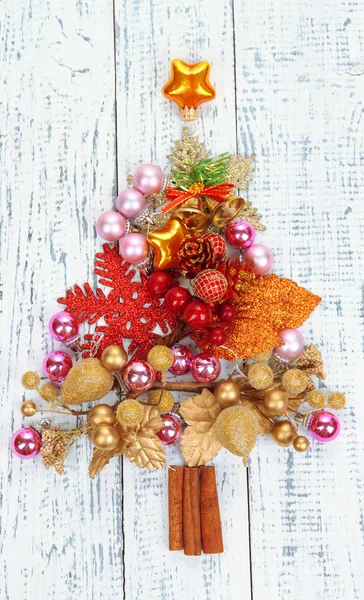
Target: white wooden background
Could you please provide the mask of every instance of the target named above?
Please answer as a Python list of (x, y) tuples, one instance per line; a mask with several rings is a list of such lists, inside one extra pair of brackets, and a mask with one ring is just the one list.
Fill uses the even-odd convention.
[[(1, 537), (0, 596), (2, 600), (209, 600), (364, 599), (363, 552), (364, 495), (363, 320), (361, 293), (363, 269), (363, 162), (364, 22), (362, 6), (354, 0), (185, 0), (16, 0), (0, 0), (0, 133), (2, 318), (1, 329)], [(93, 228), (98, 213), (110, 208), (117, 191), (138, 163), (154, 161), (165, 167), (167, 151), (182, 129), (175, 106), (165, 101), (159, 90), (168, 77), (170, 60), (176, 56), (191, 62), (205, 58), (212, 63), (212, 80), (217, 90), (217, 101), (203, 108), (197, 130), (214, 151), (256, 152), (259, 164), (248, 197), (261, 209), (269, 231), (261, 238), (275, 250), (275, 273), (288, 276), (323, 296), (324, 301), (303, 329), (308, 339), (321, 346), (329, 373), (328, 386), (347, 392), (348, 406), (342, 418), (342, 435), (334, 444), (316, 445), (304, 456), (277, 447), (270, 439), (261, 439), (245, 471), (239, 458), (221, 452), (216, 462), (226, 548), (224, 556), (191, 558), (167, 550), (167, 472), (145, 473), (115, 459), (95, 481), (89, 481), (86, 470), (91, 451), (86, 442), (71, 452), (65, 476), (61, 479), (40, 464), (13, 458), (7, 442), (12, 431), (23, 424), (19, 409), (23, 394), (19, 378), (26, 369), (41, 365), (42, 356), (51, 348), (46, 324), (66, 286), (92, 279), (93, 256), (100, 243)]]

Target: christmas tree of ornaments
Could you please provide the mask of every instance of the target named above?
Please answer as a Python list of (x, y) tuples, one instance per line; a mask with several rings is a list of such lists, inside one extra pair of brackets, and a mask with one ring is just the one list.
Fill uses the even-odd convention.
[[(341, 427), (337, 416), (332, 412), (346, 405), (343, 393), (325, 393), (319, 383), (326, 378), (320, 350), (306, 341), (298, 329), (322, 299), (289, 280), (269, 273), (273, 264), (273, 253), (266, 245), (256, 242), (256, 231), (265, 231), (257, 210), (239, 194), (248, 188), (254, 169), (254, 158), (224, 153), (212, 157), (204, 144), (184, 127), (168, 158), (172, 168), (167, 176), (157, 164), (138, 165), (127, 186), (116, 198), (115, 207), (99, 215), (95, 229), (106, 243), (96, 255), (94, 271), (102, 287), (93, 290), (89, 284), (76, 285), (58, 300), (63, 309), (50, 317), (49, 335), (64, 348), (52, 351), (44, 358), (42, 378), (35, 370), (24, 373), (21, 384), (28, 390), (36, 390), (43, 402), (39, 407), (32, 399), (22, 402), (21, 413), (28, 418), (39, 412), (52, 414), (15, 431), (10, 444), (18, 457), (30, 460), (40, 454), (44, 464), (62, 475), (66, 456), (80, 437), (93, 446), (89, 474), (92, 479), (115, 457), (123, 456), (139, 467), (158, 470), (166, 465), (166, 447), (179, 442), (186, 467), (169, 465), (169, 550), (183, 550), (188, 555), (223, 552), (223, 545), (214, 466), (205, 466), (224, 448), (243, 459), (244, 466), (260, 435), (271, 435), (278, 445), (306, 453), (312, 441), (325, 443), (336, 439)], [(164, 96), (178, 104), (183, 121), (196, 120), (199, 105), (216, 97), (209, 79), (210, 67), (206, 61), (191, 65), (174, 59), (170, 79), (163, 89)], [(58, 413), (83, 417), (83, 423), (70, 430), (61, 430), (53, 419)], [(221, 358), (231, 362), (229, 377), (221, 378)], [(101, 400), (113, 390), (113, 405)], [(82, 334), (82, 322), (91, 326)], [(195, 350), (185, 344), (189, 337)]]

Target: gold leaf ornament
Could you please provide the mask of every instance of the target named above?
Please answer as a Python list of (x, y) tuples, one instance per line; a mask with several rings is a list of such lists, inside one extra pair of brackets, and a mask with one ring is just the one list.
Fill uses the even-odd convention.
[(129, 460), (138, 466), (146, 468), (150, 470), (155, 469), (162, 469), (166, 460), (165, 450), (161, 442), (156, 434), (163, 426), (163, 422), (158, 411), (152, 406), (144, 405), (144, 417), (139, 424), (133, 428), (128, 428), (121, 425), (121, 435), (126, 444), (125, 455)]
[(229, 157), (227, 173), (226, 177), (226, 181), (233, 184), (237, 189), (246, 190), (248, 189), (249, 183), (252, 179), (251, 173), (253, 173), (255, 169), (254, 162), (255, 164), (255, 155), (251, 155), (245, 159), (240, 153), (236, 155), (230, 155)]
[[(98, 449), (94, 447), (91, 462), (89, 466), (89, 477), (92, 479), (108, 464), (113, 457), (121, 456), (124, 452), (126, 448), (127, 444), (125, 440), (121, 438), (120, 441), (114, 449), (110, 451), (103, 451)], [(117, 423), (115, 427), (119, 429), (121, 428)]]
[(182, 437), (181, 446), (182, 453), (189, 467), (200, 466), (210, 461), (221, 450), (222, 446), (216, 435), (214, 427), (215, 421), (222, 410), (216, 401), (214, 395), (206, 389), (203, 389), (201, 394), (194, 396), (183, 402), (179, 410), (180, 413), (188, 425)]

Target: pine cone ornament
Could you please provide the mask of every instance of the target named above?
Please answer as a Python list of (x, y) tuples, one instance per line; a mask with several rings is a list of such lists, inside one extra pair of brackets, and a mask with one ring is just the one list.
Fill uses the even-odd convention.
[(200, 235), (196, 234), (189, 234), (182, 242), (178, 251), (179, 269), (184, 278), (192, 279), (203, 269), (210, 269), (214, 264), (215, 259), (211, 243)]

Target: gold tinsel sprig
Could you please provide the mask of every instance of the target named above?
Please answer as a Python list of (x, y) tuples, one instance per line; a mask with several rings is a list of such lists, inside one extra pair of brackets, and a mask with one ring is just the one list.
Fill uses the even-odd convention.
[(83, 429), (79, 428), (69, 431), (61, 430), (57, 427), (50, 427), (42, 431), (42, 442), (41, 455), (43, 459), (43, 464), (47, 467), (53, 467), (58, 474), (62, 475), (64, 471), (64, 462), (71, 447), (83, 433)]
[(324, 364), (320, 350), (314, 345), (310, 344), (299, 359), (296, 364), (297, 367), (305, 371), (307, 375), (315, 375), (318, 379), (322, 380), (326, 379), (326, 374), (323, 369)]

